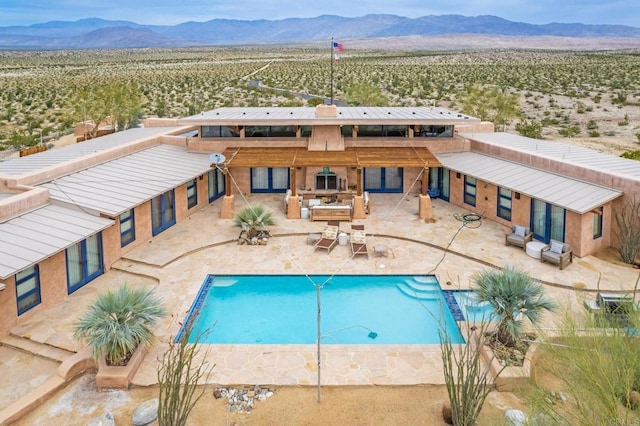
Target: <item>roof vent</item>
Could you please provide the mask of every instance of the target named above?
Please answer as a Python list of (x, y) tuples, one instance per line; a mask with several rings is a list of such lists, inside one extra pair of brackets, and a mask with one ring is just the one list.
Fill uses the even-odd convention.
[(366, 115), (368, 113), (365, 111), (364, 110), (363, 115)]
[(290, 115), (293, 115), (293, 111), (290, 111)]
[(457, 117), (462, 117), (462, 115), (461, 114), (457, 114)]
[(389, 110), (388, 114), (391, 115), (391, 112)]
[(246, 115), (246, 112), (242, 112), (243, 115)]
[(269, 115), (269, 112), (267, 110), (266, 115)]
[(216, 115), (219, 115), (219, 112), (216, 112)]
[(417, 113), (414, 111), (412, 111), (412, 114), (414, 115)]

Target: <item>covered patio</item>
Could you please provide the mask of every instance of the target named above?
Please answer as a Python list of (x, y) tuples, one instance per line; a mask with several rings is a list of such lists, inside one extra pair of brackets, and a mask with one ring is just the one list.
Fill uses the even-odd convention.
[[(363, 194), (363, 169), (369, 167), (395, 167), (420, 170), (419, 216), (424, 219), (432, 217), (431, 204), (427, 193), (429, 168), (442, 166), (428, 148), (422, 147), (351, 147), (341, 151), (314, 151), (303, 148), (278, 147), (270, 148), (248, 148), (227, 148), (223, 153), (226, 162), (217, 166), (223, 168), (226, 175), (233, 174), (233, 170), (241, 168), (272, 167), (289, 168), (289, 177), (291, 196), (298, 197), (298, 181), (301, 177), (300, 170), (336, 167), (345, 169), (355, 170), (355, 181), (353, 197), (353, 219), (366, 219), (365, 200)], [(234, 201), (230, 179), (226, 179), (225, 195), (221, 214), (221, 218), (228, 219), (233, 217)], [(288, 203), (287, 219), (298, 219), (302, 217), (298, 203)], [(301, 182), (304, 186), (308, 182)]]

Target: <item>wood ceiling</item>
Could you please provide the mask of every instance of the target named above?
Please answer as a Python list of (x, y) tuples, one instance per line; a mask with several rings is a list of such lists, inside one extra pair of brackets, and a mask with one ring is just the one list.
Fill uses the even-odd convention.
[(224, 151), (227, 167), (312, 167), (316, 166), (347, 167), (412, 167), (421, 168), (425, 166), (430, 167), (441, 167), (442, 165), (428, 149), (423, 147), (366, 147), (348, 148), (343, 151), (309, 151), (305, 148), (276, 148), (229, 148)]

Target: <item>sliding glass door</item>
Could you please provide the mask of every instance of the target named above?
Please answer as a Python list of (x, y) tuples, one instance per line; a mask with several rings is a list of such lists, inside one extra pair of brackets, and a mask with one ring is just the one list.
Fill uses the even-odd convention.
[(289, 169), (285, 167), (280, 168), (251, 168), (251, 193), (284, 193), (289, 187)]
[(536, 199), (532, 199), (531, 214), (531, 225), (534, 238), (548, 243), (551, 239), (564, 242), (565, 226), (565, 221), (566, 211), (562, 208)]
[(66, 261), (68, 294), (72, 293), (103, 273), (102, 243), (100, 232), (66, 249)]
[(368, 167), (364, 169), (364, 190), (370, 192), (376, 192), (397, 193), (403, 191), (403, 169), (398, 167), (390, 167), (382, 168)]
[(155, 236), (176, 223), (175, 208), (175, 197), (174, 190), (170, 190), (152, 199), (151, 202), (152, 230), (152, 235)]

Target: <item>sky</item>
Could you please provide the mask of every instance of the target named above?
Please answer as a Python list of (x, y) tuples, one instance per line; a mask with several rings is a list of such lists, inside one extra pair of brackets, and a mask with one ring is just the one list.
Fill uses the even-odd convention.
[(29, 25), (56, 20), (71, 21), (93, 17), (111, 20), (129, 20), (140, 24), (171, 25), (189, 21), (202, 22), (217, 18), (247, 20), (264, 19), (309, 18), (327, 14), (348, 17), (356, 17), (368, 14), (390, 14), (409, 17), (418, 17), (428, 15), (459, 14), (467, 16), (494, 15), (513, 21), (540, 24), (553, 22), (595, 24), (616, 24), (640, 27), (640, 0), (634, 0), (471, 0), (454, 2), (449, 0), (367, 0), (359, 1), (337, 0), (170, 0), (0, 0), (0, 26)]

